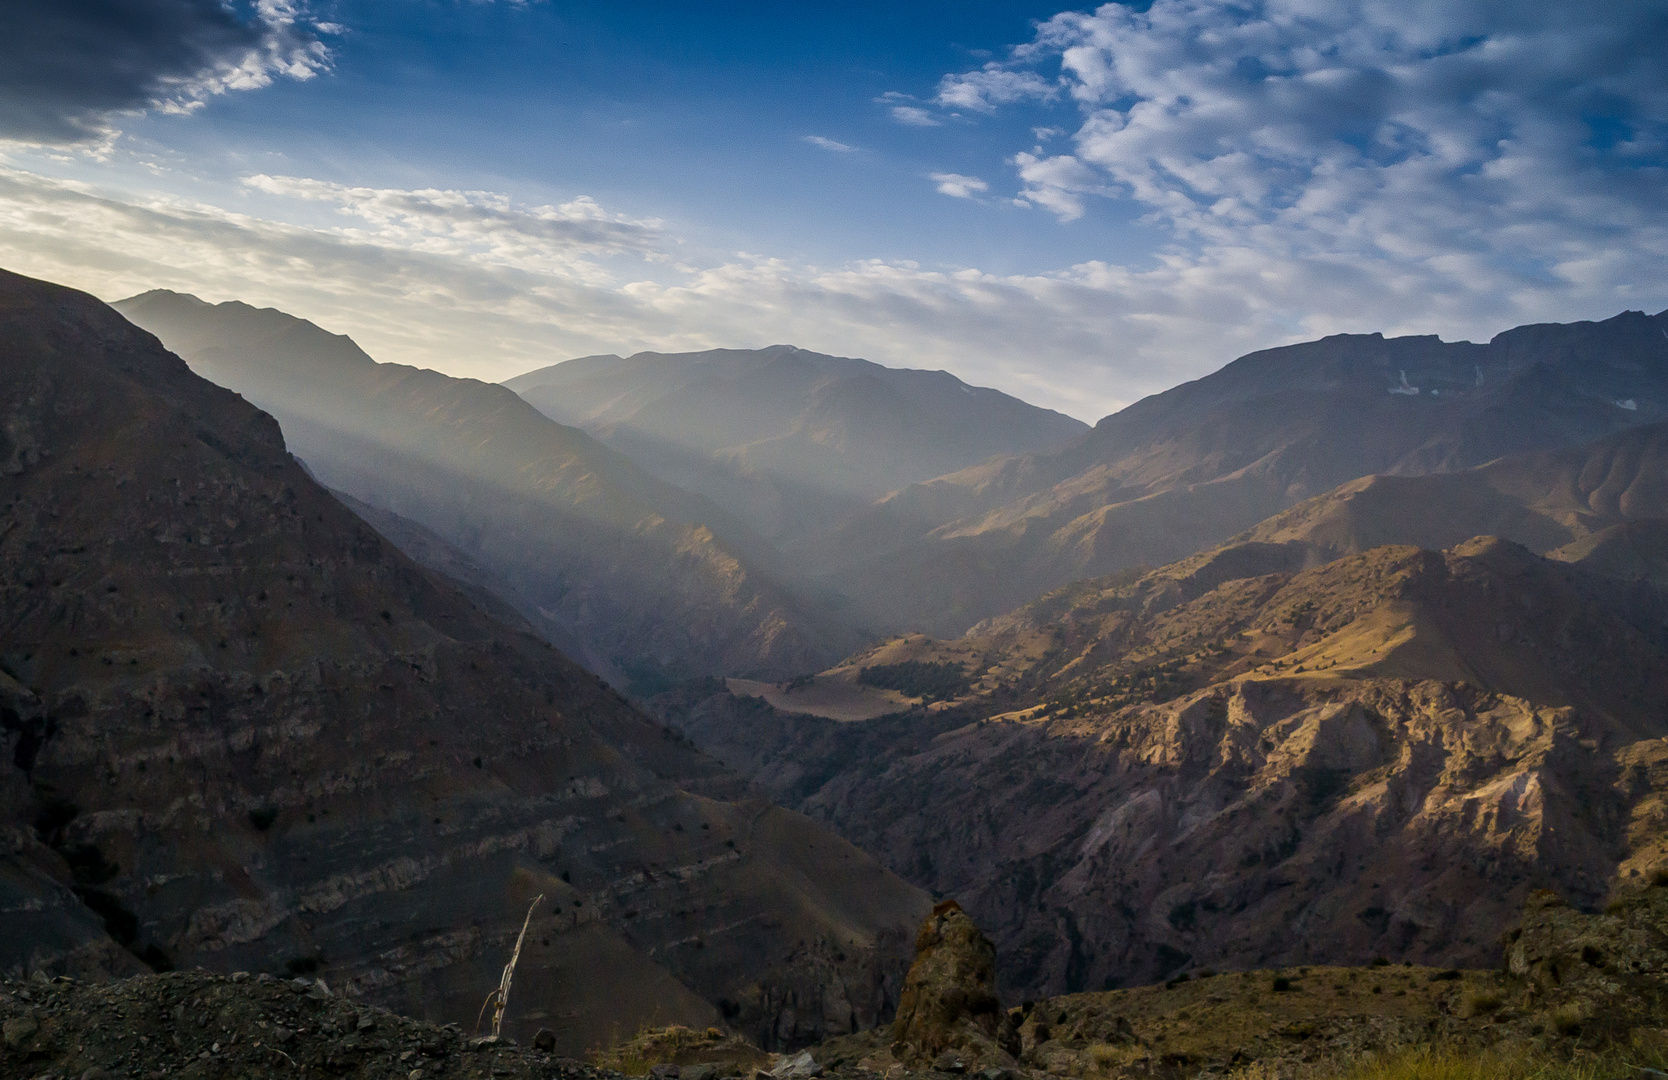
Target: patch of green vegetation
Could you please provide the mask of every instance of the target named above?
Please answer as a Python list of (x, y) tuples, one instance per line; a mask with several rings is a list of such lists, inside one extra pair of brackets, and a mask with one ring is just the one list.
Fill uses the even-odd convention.
[(1527, 1047), (1479, 1051), (1437, 1047), (1424, 1047), (1361, 1062), (1344, 1072), (1334, 1074), (1335, 1080), (1607, 1080), (1612, 1077), (1649, 1075), (1643, 1069), (1662, 1071), (1668, 1064), (1668, 1058), (1658, 1048), (1639, 1045), (1613, 1048), (1565, 1061)]
[(893, 690), (929, 703), (954, 699), (969, 691), (971, 681), (958, 662), (902, 661), (898, 663), (862, 667), (857, 680), (860, 684)]

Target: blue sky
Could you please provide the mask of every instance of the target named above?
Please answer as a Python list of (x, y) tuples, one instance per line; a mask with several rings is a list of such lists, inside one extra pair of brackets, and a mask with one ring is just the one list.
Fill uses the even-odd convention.
[(0, 266), (73, 284), (110, 299), (156, 286), (280, 307), (356, 337), (376, 356), (494, 380), (579, 353), (788, 343), (905, 366), (941, 367), (1089, 420), (1251, 349), (1348, 329), (1480, 338), (1519, 323), (1668, 307), (1668, 0), (1611, 4), (1314, 0), (1174, 1), (1068, 9), (1048, 3), (720, 4), (355, 0), (68, 0), (29, 6), (0, 52)]

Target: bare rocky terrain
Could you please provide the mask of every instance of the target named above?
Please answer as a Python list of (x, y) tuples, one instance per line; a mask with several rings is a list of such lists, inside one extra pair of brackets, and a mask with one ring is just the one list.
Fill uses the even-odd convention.
[(493, 985), (535, 896), (510, 1033), (525, 1042), (539, 1026), (560, 1031), (558, 1050), (574, 1055), (648, 1022), (726, 1023), (769, 1048), (871, 1025), (893, 1007), (925, 895), (809, 819), (750, 798), (737, 778), (535, 636), (492, 619), (452, 583), (417, 565), (308, 477), (268, 414), (198, 376), (152, 337), (88, 295), (10, 274), (0, 276), (0, 617), (0, 974), (96, 978), (173, 967), (323, 976), (338, 993), (434, 1022), (464, 1022)]
[(82, 1077), (91, 1080), (329, 1075), (374, 1078), (496, 1077), (585, 1080), (647, 1075), (659, 1080), (782, 1080), (977, 1077), (981, 1080), (1234, 1076), (1259, 1080), (1315, 1080), (1371, 1074), (1374, 1063), (1413, 1062), (1416, 1075), (1519, 1077), (1622, 1075), (1668, 1064), (1668, 1033), (1660, 1007), (1668, 964), (1668, 875), (1621, 889), (1600, 914), (1577, 911), (1551, 892), (1531, 893), (1517, 922), (1501, 935), (1507, 961), (1494, 970), (1421, 967), (1378, 959), (1367, 965), (1199, 972), (1150, 986), (1031, 1000), (1005, 1009), (996, 999), (992, 944), (953, 901), (937, 905), (921, 926), (897, 1021), (830, 1040), (796, 1053), (770, 1054), (719, 1027), (649, 1029), (581, 1062), (551, 1052), (552, 1032), (536, 1032), (531, 1045), (415, 1021), (337, 994), (320, 980), (174, 973), (90, 985), (65, 977), (0, 982), (0, 1067), (6, 1075)]
[(909, 878), (960, 901), (997, 942), (1003, 993), (1030, 997), (1151, 982), (1199, 969), (1364, 963), (1376, 956), (1429, 964), (1491, 965), (1499, 960), (1498, 932), (1532, 889), (1551, 888), (1586, 906), (1668, 857), (1661, 796), (1668, 779), (1668, 609), (1653, 586), (1600, 576), (1497, 539), (1480, 538), (1444, 551), (1384, 546), (1308, 569), (1302, 545), (1240, 543), (1157, 570), (1078, 583), (952, 640), (902, 637), (853, 658), (843, 668), (908, 664), (950, 667), (964, 682), (955, 700), (855, 724), (784, 713), (763, 702), (696, 685), (656, 701), (660, 715), (783, 802), (827, 822)]

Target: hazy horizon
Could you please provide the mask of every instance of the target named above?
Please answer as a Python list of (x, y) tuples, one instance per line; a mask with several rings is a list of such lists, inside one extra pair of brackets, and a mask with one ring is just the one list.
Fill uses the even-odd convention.
[(356, 0), (124, 0), (99, 14), (72, 6), (21, 11), (0, 74), (0, 264), (116, 299), (157, 287), (278, 308), (353, 337), (377, 358), (496, 381), (577, 355), (792, 345), (896, 366), (943, 370), (1088, 421), (1259, 348), (1344, 331), (1482, 340), (1519, 323), (1592, 319), (1668, 305), (1668, 15), (1659, 4), (1429, 5), (1269, 2), (1233, 9), (1183, 0), (1066, 10), (1047, 3), (864, 5), (804, 9), (490, 2), (375, 5)]

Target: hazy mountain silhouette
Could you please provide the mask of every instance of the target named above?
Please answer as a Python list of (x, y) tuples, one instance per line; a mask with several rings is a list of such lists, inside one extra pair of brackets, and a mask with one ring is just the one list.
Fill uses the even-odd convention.
[[(804, 817), (748, 801), (736, 779), (535, 637), (492, 620), (447, 581), (414, 563), (313, 481), (288, 452), (274, 419), (192, 372), (156, 340), (89, 295), (0, 273), (0, 710), (6, 759), (0, 767), (1, 970), (98, 974), (171, 964), (221, 971), (319, 970), (335, 988), (420, 1016), (468, 1025), (506, 959), (533, 896), (544, 893), (516, 973), (515, 1035), (553, 1026), (569, 1055), (631, 1033), (642, 1022), (716, 1023), (721, 1013), (753, 1037), (781, 1045), (876, 1022), (895, 998), (927, 897)], [(391, 373), (346, 354), (371, 375), (444, 387), (418, 373)], [(508, 410), (527, 409), (507, 391), (486, 387)], [(343, 393), (328, 361), (314, 367)]]
[(208, 379), (234, 390), (279, 419), (289, 445), (327, 485), (424, 526), (507, 583), (545, 619), (563, 627), (595, 669), (622, 671), (639, 687), (700, 673), (787, 673), (819, 667), (857, 642), (822, 606), (782, 585), (771, 547), (713, 504), (656, 478), (583, 432), (554, 422), (502, 386), (372, 360), (349, 339), (278, 311), (233, 302), (211, 305), (187, 295), (156, 290), (113, 305), (133, 322), (153, 332)]
[(1160, 565), (1218, 543), (1296, 503), (1368, 474), (1412, 475), (1469, 468), (1511, 454), (1582, 444), (1630, 427), (1668, 419), (1668, 316), (1628, 312), (1603, 322), (1525, 326), (1502, 333), (1486, 344), (1445, 343), (1435, 338), (1346, 335), (1250, 354), (1211, 375), (1135, 403), (1060, 449), (997, 460), (910, 487), (877, 503), (804, 551), (805, 559), (851, 597), (870, 626), (950, 634), (1068, 581), (1137, 565)]
[(1087, 430), (1082, 422), (990, 389), (970, 386), (946, 372), (889, 368), (864, 360), (824, 355), (789, 346), (764, 349), (592, 356), (566, 361), (510, 379), (504, 383), (553, 419), (585, 429), (659, 477), (712, 499), (768, 538), (790, 546), (890, 491), (1003, 455), (1050, 449)]

